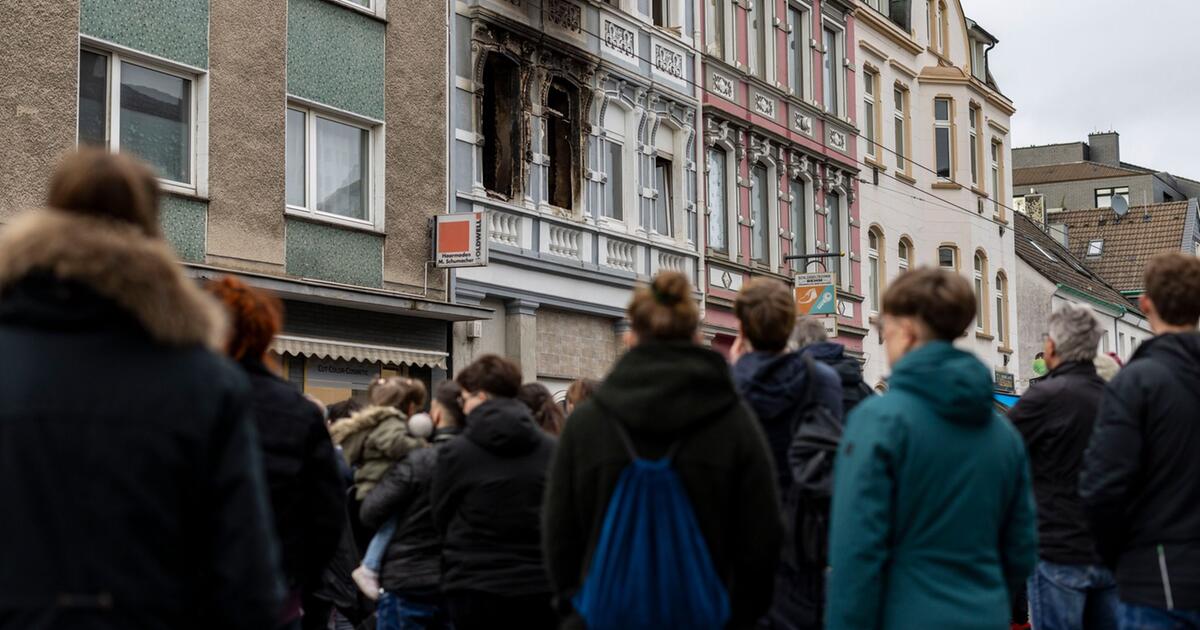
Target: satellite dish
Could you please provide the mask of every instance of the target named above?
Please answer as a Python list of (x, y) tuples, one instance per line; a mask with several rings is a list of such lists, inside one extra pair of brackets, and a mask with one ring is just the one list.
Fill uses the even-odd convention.
[(1117, 196), (1112, 198), (1111, 203), (1111, 208), (1117, 216), (1118, 218), (1122, 218), (1129, 212), (1129, 206), (1128, 201), (1123, 197)]

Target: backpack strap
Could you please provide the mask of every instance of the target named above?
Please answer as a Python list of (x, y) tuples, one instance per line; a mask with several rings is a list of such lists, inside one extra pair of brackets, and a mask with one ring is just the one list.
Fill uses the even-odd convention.
[[(632, 439), (625, 425), (619, 417), (603, 404), (599, 399), (593, 398), (594, 403), (605, 412), (604, 415), (609, 418), (623, 445), (629, 457), (633, 460), (645, 459), (638, 455)], [(704, 422), (697, 426), (689, 427), (680, 438), (670, 444), (663, 458), (667, 461), (672, 461), (677, 453), (680, 446), (690, 436), (709, 422)]]

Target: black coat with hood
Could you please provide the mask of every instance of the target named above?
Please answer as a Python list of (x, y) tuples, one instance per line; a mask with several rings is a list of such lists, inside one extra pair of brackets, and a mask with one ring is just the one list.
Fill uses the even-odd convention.
[(826, 341), (811, 344), (800, 349), (799, 352), (809, 354), (815, 359), (832, 368), (837, 374), (840, 380), (842, 388), (842, 405), (844, 416), (848, 417), (851, 411), (863, 400), (875, 394), (874, 390), (864, 382), (861, 362), (854, 358), (845, 354), (845, 348), (842, 344)]
[(1200, 611), (1200, 333), (1162, 335), (1143, 343), (1127, 366), (1108, 384), (1084, 460), (1080, 490), (1102, 558), (1114, 568), (1122, 601), (1156, 607)]
[(378, 528), (389, 518), (394, 516), (398, 519), (396, 529), (383, 557), (380, 578), (381, 587), (390, 592), (429, 589), (438, 586), (441, 580), (442, 547), (440, 537), (433, 520), (431, 502), (431, 487), (440, 446), (458, 437), (460, 430), (456, 428), (438, 428), (432, 437), (430, 446), (412, 451), (390, 469), (375, 487), (367, 495), (360, 508), (361, 521), (370, 528)]
[[(675, 441), (682, 440), (672, 463), (684, 485), (716, 570), (728, 589), (732, 610), (729, 628), (751, 628), (770, 606), (782, 535), (782, 519), (770, 453), (756, 417), (736, 393), (725, 358), (710, 350), (684, 343), (645, 343), (628, 350), (593, 398), (577, 408), (564, 429), (555, 458), (544, 513), (544, 541), (546, 561), (560, 609), (568, 613), (570, 599), (580, 588), (602, 529), (609, 499), (630, 459), (613, 423), (620, 422), (626, 427), (640, 456), (661, 458)], [(568, 624), (582, 625), (577, 615), (573, 614)]]
[(186, 277), (165, 242), (130, 226), (45, 209), (22, 217), (0, 231), (0, 506), (0, 629), (260, 629), (275, 627), (282, 593), (269, 510), (250, 408), (250, 387), (238, 367), (210, 351), (223, 340), (221, 308)]
[(810, 378), (816, 378), (815, 402), (823, 406), (839, 420), (843, 418), (842, 389), (838, 375), (832, 368), (816, 360), (811, 362), (816, 374), (810, 375), (802, 353), (782, 353), (751, 352), (741, 357), (733, 367), (733, 379), (738, 391), (754, 411), (763, 427), (772, 455), (779, 489), (783, 494), (792, 484), (792, 475), (787, 456), (799, 420), (806, 410), (805, 403)]
[(277, 533), (281, 547), (284, 574), (290, 586), (304, 590), (317, 586), (337, 547), (345, 515), (345, 489), (335, 457), (334, 447), (320, 410), (300, 393), (296, 386), (278, 377), (259, 360), (247, 359), (241, 363), (251, 381), (253, 413), (262, 452), (262, 458)]
[(550, 593), (540, 545), (540, 509), (555, 440), (536, 425), (527, 406), (515, 399), (492, 398), (468, 414), (463, 435), (439, 447), (431, 488), (433, 520), (442, 538), (443, 591), (474, 591), (509, 597)]

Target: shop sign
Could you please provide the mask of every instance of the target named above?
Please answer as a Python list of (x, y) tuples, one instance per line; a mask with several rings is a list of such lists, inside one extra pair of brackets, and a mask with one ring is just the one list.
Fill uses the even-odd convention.
[(836, 294), (836, 273), (815, 273), (795, 274), (795, 297), (798, 316), (836, 316), (838, 312)]
[(365, 390), (381, 375), (379, 365), (360, 362), (324, 359), (316, 359), (311, 357), (306, 360), (305, 380), (308, 387), (315, 387), (348, 389), (360, 391)]
[(488, 226), (487, 215), (482, 212), (437, 215), (434, 219), (433, 240), (434, 263), (436, 267), (441, 268), (486, 266), (488, 262)]
[(997, 392), (1013, 394), (1015, 391), (1015, 376), (1011, 373), (996, 370), (995, 373), (995, 388)]

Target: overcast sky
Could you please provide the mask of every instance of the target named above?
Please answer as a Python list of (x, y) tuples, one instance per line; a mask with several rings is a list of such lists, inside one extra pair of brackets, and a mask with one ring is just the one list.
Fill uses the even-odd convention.
[(1195, 0), (962, 0), (965, 13), (1000, 40), (989, 56), (991, 68), (1001, 90), (1013, 100), (1018, 110), (1012, 121), (1014, 147), (1085, 140), (1088, 133), (1113, 129), (1121, 134), (1121, 160), (1200, 180), (1200, 30), (1200, 3)]

